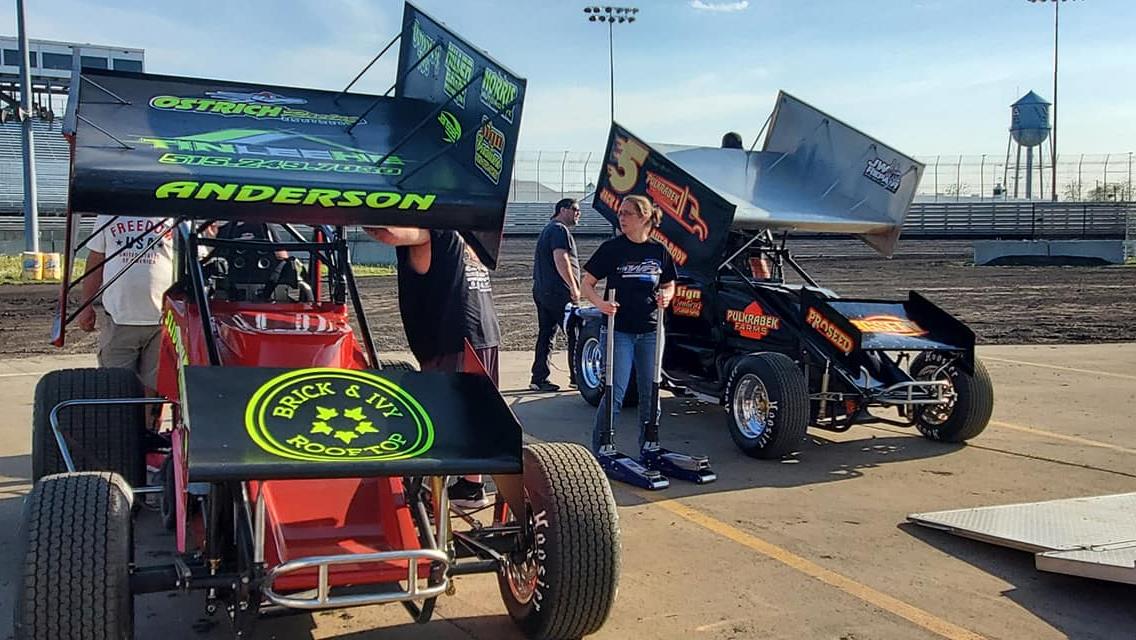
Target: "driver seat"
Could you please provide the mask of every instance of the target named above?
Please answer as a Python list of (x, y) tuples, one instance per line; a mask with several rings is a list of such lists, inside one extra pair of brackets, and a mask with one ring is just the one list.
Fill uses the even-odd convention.
[[(299, 290), (299, 301), (311, 301), (314, 297), (310, 288), (302, 277), (303, 266), (297, 259), (289, 257), (286, 251), (267, 248), (217, 247), (209, 261), (209, 270), (217, 285), (216, 290), (229, 300), (255, 302), (292, 302), (289, 290)], [(276, 244), (278, 239), (270, 224), (240, 221), (231, 221), (220, 226), (217, 232), (217, 239), (259, 241)]]

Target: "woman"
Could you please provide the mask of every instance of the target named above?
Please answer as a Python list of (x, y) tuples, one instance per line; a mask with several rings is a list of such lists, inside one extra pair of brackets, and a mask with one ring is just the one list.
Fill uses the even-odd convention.
[[(661, 211), (645, 197), (634, 195), (625, 198), (618, 211), (619, 222), (622, 234), (603, 243), (585, 265), (582, 289), (584, 296), (605, 315), (615, 314), (614, 352), (608, 362), (613, 368), (614, 415), (618, 416), (629, 381), (632, 364), (636, 369), (639, 395), (640, 449), (644, 443), (645, 427), (654, 410), (656, 420), (660, 412), (659, 404), (651, 407), (650, 398), (655, 365), (656, 331), (661, 311), (669, 305), (674, 295), (676, 274), (673, 261), (664, 247), (651, 239), (651, 232), (661, 224)], [(593, 448), (598, 454), (607, 428), (608, 403), (613, 400), (605, 395), (598, 408), (593, 428)], [(605, 301), (596, 290), (597, 281), (606, 279), (606, 288), (615, 290), (615, 302)]]

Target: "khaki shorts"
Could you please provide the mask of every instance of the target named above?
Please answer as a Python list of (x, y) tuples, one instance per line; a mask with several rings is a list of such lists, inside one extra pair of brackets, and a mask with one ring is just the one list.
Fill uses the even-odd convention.
[(134, 371), (148, 391), (156, 388), (157, 373), (160, 349), (160, 325), (117, 325), (104, 310), (99, 310), (100, 324), (98, 340), (98, 366), (104, 368), (124, 368)]

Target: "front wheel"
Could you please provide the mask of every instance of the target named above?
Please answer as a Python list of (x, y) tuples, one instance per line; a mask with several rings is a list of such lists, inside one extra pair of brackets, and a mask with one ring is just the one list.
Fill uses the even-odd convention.
[(565, 443), (547, 443), (525, 446), (523, 454), (526, 513), (514, 519), (522, 521), (522, 542), (503, 564), (498, 577), (500, 591), (509, 614), (527, 637), (536, 640), (563, 640), (576, 639), (596, 632), (609, 616), (617, 592), (621, 563), (620, 535), (616, 505), (606, 477), (591, 453), (581, 445)]
[(993, 408), (993, 389), (990, 377), (982, 362), (975, 358), (973, 376), (960, 368), (956, 360), (935, 352), (923, 352), (914, 359), (910, 368), (910, 375), (917, 380), (944, 380), (949, 383), (946, 394), (947, 400), (941, 404), (918, 407), (913, 414), (916, 427), (928, 439), (945, 442), (962, 442), (978, 436), (986, 427), (991, 417)]
[(80, 638), (94, 640), (130, 640), (133, 636), (133, 598), (130, 589), (130, 569), (133, 558), (131, 515), (131, 492), (125, 480), (116, 474), (101, 472), (81, 472), (45, 476), (37, 482), (27, 499), (24, 510), (22, 566), (16, 595), (15, 636), (16, 640), (55, 640), (61, 638)]
[[(601, 331), (601, 321), (592, 321), (581, 324), (572, 361), (580, 394), (591, 406), (598, 407), (605, 393), (605, 343), (606, 332)], [(638, 392), (634, 368), (630, 376), (627, 390), (624, 396), (623, 407), (636, 407), (638, 403)]]
[(731, 371), (727, 385), (728, 394), (726, 398), (727, 425), (736, 446), (749, 456), (764, 459), (779, 458), (792, 452), (801, 444), (807, 430), (809, 414), (809, 395), (806, 381), (798, 366), (791, 358), (779, 353), (761, 353), (741, 358)]

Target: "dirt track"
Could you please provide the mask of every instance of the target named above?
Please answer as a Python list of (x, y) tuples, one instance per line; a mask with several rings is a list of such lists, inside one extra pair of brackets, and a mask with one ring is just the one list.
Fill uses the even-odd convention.
[[(969, 243), (904, 242), (895, 258), (884, 261), (855, 241), (820, 242), (804, 241), (794, 246), (801, 262), (819, 283), (845, 296), (904, 297), (909, 289), (917, 290), (969, 324), (984, 344), (1029, 344), (1131, 341), (1136, 334), (1136, 267), (975, 267), (969, 264)], [(15, 357), (59, 352), (48, 343), (58, 286), (0, 286), (0, 356)], [(504, 349), (531, 350), (535, 335), (535, 317), (531, 296), (531, 265), (534, 239), (509, 237), (492, 285), (504, 336)], [(397, 310), (395, 278), (374, 277), (361, 279), (362, 296), (372, 322), (380, 350), (405, 349)], [(72, 329), (66, 353), (82, 353), (94, 350), (94, 338)], [(582, 259), (590, 255), (600, 240), (584, 238), (578, 241)]]

